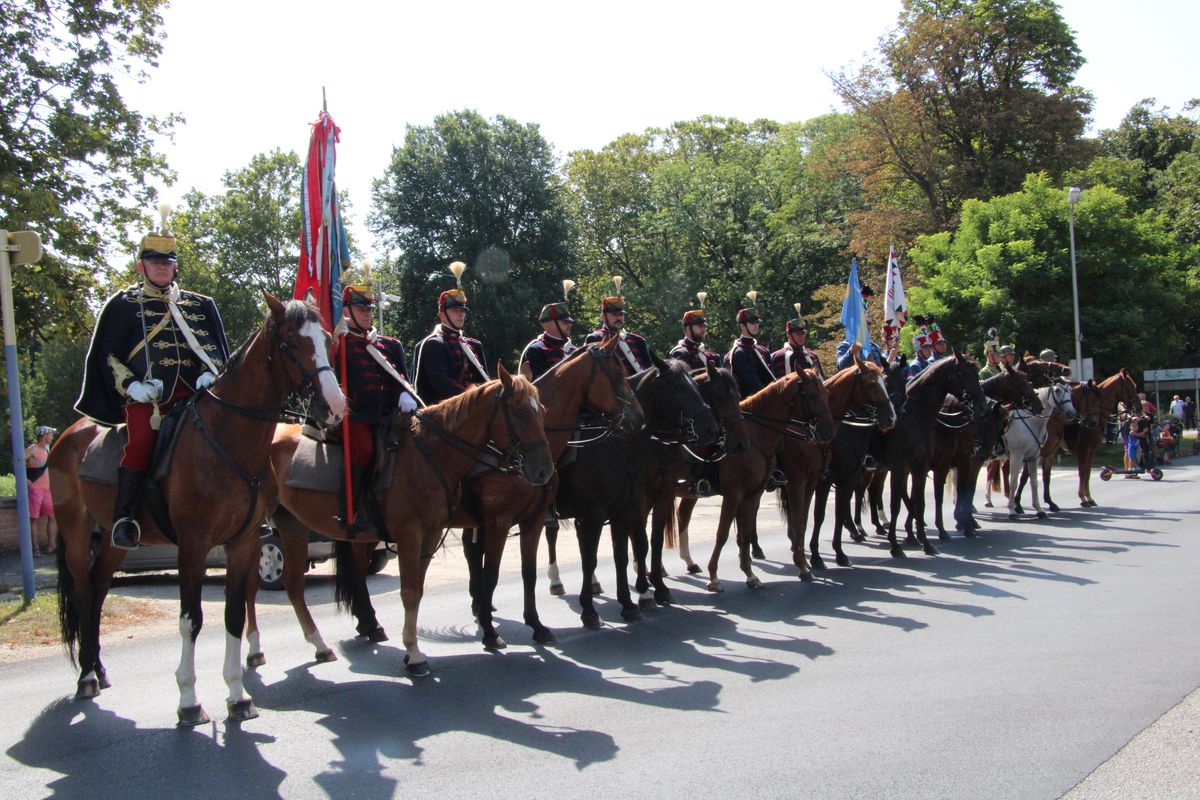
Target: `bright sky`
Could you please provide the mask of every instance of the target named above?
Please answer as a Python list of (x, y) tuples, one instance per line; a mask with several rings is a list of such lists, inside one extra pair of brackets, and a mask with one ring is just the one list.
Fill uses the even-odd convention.
[[(338, 186), (350, 193), (355, 234), (371, 258), (381, 256), (362, 222), (370, 207), (371, 180), (380, 177), (409, 125), (428, 125), (438, 113), (466, 108), (536, 124), (561, 157), (575, 149), (598, 149), (619, 135), (704, 115), (795, 121), (842, 109), (825, 74), (862, 59), (899, 14), (900, 0), (851, 0), (842, 3), (751, 0), (721, 3), (611, 0), (593, 4), (537, 0), (433, 2), (255, 2), (251, 0), (175, 0), (165, 15), (166, 49), (149, 83), (129, 92), (133, 106), (150, 113), (182, 112), (187, 121), (166, 151), (180, 181), (165, 194), (176, 199), (189, 187), (217, 193), (223, 172), (245, 166), (254, 154), (277, 148), (304, 154), (325, 86), (331, 115), (343, 131), (338, 156)], [(1195, 82), (1195, 32), (1200, 29), (1200, 4), (1178, 0), (1059, 0), (1087, 61), (1076, 82), (1096, 95), (1092, 130), (1114, 127), (1137, 100), (1152, 96), (1175, 112), (1200, 91)]]

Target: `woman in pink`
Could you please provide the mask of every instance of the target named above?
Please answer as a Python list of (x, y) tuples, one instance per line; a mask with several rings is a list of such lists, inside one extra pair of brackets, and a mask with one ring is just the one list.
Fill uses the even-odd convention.
[(25, 450), (32, 544), (34, 555), (42, 555), (42, 549), (38, 543), (44, 539), (46, 553), (54, 553), (56, 548), (57, 530), (55, 522), (47, 465), (50, 445), (56, 430), (47, 426), (40, 426), (37, 430), (37, 440)]

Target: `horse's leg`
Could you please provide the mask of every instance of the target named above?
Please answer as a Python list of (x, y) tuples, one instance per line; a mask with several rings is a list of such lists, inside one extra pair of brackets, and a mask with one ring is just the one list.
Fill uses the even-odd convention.
[(654, 594), (650, 591), (651, 585), (648, 565), (650, 554), (650, 543), (647, 527), (647, 520), (650, 510), (634, 506), (628, 510), (629, 520), (629, 533), (635, 565), (635, 582), (634, 587), (639, 596), (637, 605), (641, 608), (655, 608)]
[[(629, 565), (629, 553), (631, 541), (636, 552), (639, 546), (635, 540), (636, 536), (629, 521), (630, 512), (628, 508), (610, 519), (610, 529), (617, 585), (616, 595), (621, 608), (621, 617), (627, 621), (640, 620), (642, 616), (637, 603), (633, 602), (628, 579)], [(645, 563), (645, 552), (648, 548), (643, 530), (641, 549), (642, 557), (640, 562)]]
[(180, 696), (177, 717), (179, 726), (192, 727), (207, 723), (211, 720), (198, 701), (195, 691), (195, 643), (203, 624), (203, 613), (201, 600), (205, 552), (189, 552), (200, 548), (187, 546), (189, 542), (185, 540), (179, 551), (179, 570), (178, 574), (181, 610), (179, 620), (179, 631), (181, 639), (181, 653), (180, 662), (175, 674)]
[(993, 508), (992, 496), (992, 492), (999, 479), (999, 463), (997, 459), (988, 459), (986, 463), (985, 472), (985, 498), (984, 507), (989, 508)]
[(812, 480), (793, 477), (781, 491), (781, 497), (787, 496), (787, 516), (788, 534), (793, 563), (798, 568), (801, 581), (813, 581), (812, 568), (805, 557), (805, 546), (804, 537), (807, 525), (808, 506), (811, 502), (814, 488)]
[[(248, 570), (245, 579), (245, 637), (247, 645), (246, 668), (254, 668), (265, 665), (266, 661), (261, 645), (261, 638), (256, 615), (256, 601), (259, 584), (257, 562), (252, 569)], [(258, 529), (254, 528), (243, 536), (258, 537)], [(259, 547), (256, 547), (254, 561), (258, 562), (261, 542), (259, 538)]]
[(935, 523), (940, 539), (947, 540), (951, 538), (944, 526), (943, 515), (943, 507), (945, 491), (945, 483), (949, 473), (949, 468), (933, 470), (935, 509)]
[(710, 579), (706, 587), (709, 591), (722, 591), (722, 587), (717, 574), (720, 554), (728, 538), (730, 527), (734, 519), (739, 499), (733, 490), (729, 489), (729, 493), (723, 496), (714, 546), (708, 565)]
[[(1021, 468), (1022, 462), (1018, 457), (1018, 454), (1010, 451), (1007, 468), (1005, 472), (1008, 484), (1015, 486), (1018, 476), (1018, 472)], [(1008, 496), (1009, 520), (1017, 520), (1021, 511), (1017, 492), (1013, 491)]]
[(259, 713), (245, 691), (241, 653), (242, 640), (245, 630), (247, 597), (247, 586), (251, 571), (256, 570), (260, 547), (256, 525), (244, 531), (234, 540), (225, 544), (227, 556), (226, 573), (226, 596), (225, 609), (226, 651), (222, 673), (228, 689), (227, 702), (228, 718), (233, 721), (244, 721), (258, 717)]
[(485, 537), (482, 527), (462, 529), (462, 544), (464, 557), (467, 563), (469, 576), (468, 585), (472, 616), (476, 618), (480, 616), (481, 594), (483, 590), (484, 574)]
[(598, 559), (598, 550), (603, 524), (603, 519), (595, 520), (588, 514), (576, 518), (575, 528), (580, 552), (583, 575), (579, 599), (581, 610), (581, 619), (585, 627), (595, 629), (601, 627), (600, 618), (594, 606), (593, 595), (594, 576)]
[(1079, 479), (1079, 496), (1082, 507), (1092, 507), (1097, 505), (1090, 493), (1090, 478), (1094, 456), (1096, 449), (1095, 445), (1081, 441), (1078, 448), (1077, 464)]
[(809, 541), (810, 562), (812, 569), (825, 569), (826, 565), (819, 553), (819, 533), (825, 517), (825, 510), (831, 485), (829, 481), (822, 479), (817, 485), (815, 501), (813, 509), (813, 526)]
[(755, 575), (751, 558), (753, 545), (757, 542), (756, 529), (756, 521), (758, 510), (761, 500), (761, 493), (752, 492), (742, 498), (737, 509), (737, 521), (739, 532), (746, 531), (740, 537), (742, 541), (739, 552), (740, 567), (746, 576), (746, 583), (749, 588), (758, 588), (762, 586), (762, 581)]
[(552, 631), (541, 623), (536, 604), (536, 591), (538, 551), (544, 520), (542, 515), (537, 515), (525, 520), (520, 523), (521, 570), (524, 593), (524, 622), (532, 628), (534, 641), (540, 644), (549, 644), (557, 641)]
[(850, 503), (852, 494), (861, 497), (857, 490), (860, 485), (856, 476), (850, 480), (835, 484), (834, 491), (835, 504), (833, 541), (832, 546), (835, 553), (835, 562), (840, 566), (851, 566), (851, 562), (844, 552), (842, 546), (842, 530), (844, 526), (853, 533), (856, 529), (850, 526), (851, 508)]
[(891, 490), (890, 519), (888, 525), (888, 536), (890, 547), (890, 554), (895, 558), (902, 558), (907, 557), (896, 538), (896, 526), (904, 492), (904, 485), (907, 479), (907, 472), (899, 466), (890, 468), (890, 486)]
[[(870, 500), (868, 492), (869, 486), (869, 481), (863, 482), (861, 472), (856, 478), (852, 489), (854, 498), (852, 539), (859, 542), (864, 541), (866, 534), (865, 529), (862, 524), (862, 510), (864, 499), (870, 504)], [(835, 490), (835, 507), (837, 502)]]
[[(79, 625), (80, 649), (79, 656), (80, 676), (77, 687), (76, 699), (95, 697), (102, 690), (111, 686), (100, 658), (101, 645), (100, 632), (103, 606), (115, 571), (124, 559), (125, 551), (105, 546), (90, 569), (86, 566), (90, 551), (78, 552), (69, 555), (72, 576), (83, 575), (85, 579), (76, 582), (72, 600), (79, 611)], [(102, 531), (102, 537), (110, 535), (108, 531)], [(73, 563), (82, 556), (82, 563)], [(90, 536), (84, 540), (90, 546)]]
[(320, 662), (336, 661), (336, 656), (323, 639), (307, 605), (305, 595), (305, 583), (308, 530), (292, 515), (285, 513), (276, 513), (273, 518), (283, 553), (282, 578), (285, 590), (306, 641), (315, 647), (315, 661)]
[(689, 546), (689, 524), (697, 501), (692, 498), (681, 498), (679, 502), (677, 512), (677, 526), (678, 546), (680, 558), (686, 563), (688, 574), (697, 574), (701, 572), (701, 567), (693, 560)]
[(493, 615), (493, 602), (508, 532), (512, 525), (512, 519), (507, 515), (486, 520), (481, 528), (477, 529), (482, 537), (483, 565), (477, 600), (479, 625), (482, 631), (482, 639), (485, 649), (498, 650), (506, 648), (507, 644), (495, 630)]
[(1049, 511), (1059, 513), (1060, 509), (1051, 498), (1050, 489), (1051, 470), (1053, 461), (1053, 454), (1043, 455), (1039, 458), (1040, 474), (1043, 490), (1043, 499)]
[(923, 463), (918, 469), (913, 471), (913, 489), (911, 499), (913, 515), (915, 519), (917, 538), (926, 555), (937, 555), (939, 551), (928, 540), (924, 521), (925, 505), (925, 485), (929, 472), (929, 467)]
[(552, 595), (561, 596), (565, 594), (565, 588), (562, 582), (557, 562), (557, 541), (559, 529), (558, 521), (556, 520), (551, 524), (548, 520), (545, 526), (545, 536), (548, 547), (548, 558), (549, 562), (548, 569), (549, 590)]
[(402, 643), (406, 651), (404, 663), (409, 674), (415, 677), (424, 677), (432, 674), (427, 658), (419, 648), (417, 633), (419, 609), (423, 595), (424, 578), (433, 550), (432, 545), (427, 556), (422, 551), (426, 538), (417, 526), (419, 522), (415, 521), (403, 528), (396, 526), (398, 530), (394, 537), (398, 543), (401, 586), (401, 597), (404, 608), (404, 620), (402, 632)]
[(1036, 473), (1038, 461), (1038, 456), (1036, 453), (1029, 459), (1024, 462), (1022, 480), (1028, 477), (1032, 501), (1038, 519), (1045, 519), (1049, 516), (1042, 507), (1036, 479)]
[(868, 503), (876, 534), (880, 536), (886, 536), (887, 519), (882, 516), (884, 510), (883, 499), (883, 490), (888, 477), (888, 472), (877, 469), (870, 473), (868, 485)]
[(665, 528), (671, 523), (674, 512), (674, 501), (673, 492), (668, 489), (662, 492), (651, 509), (650, 566), (649, 578), (654, 587), (653, 599), (660, 605), (668, 605), (672, 602), (671, 593), (664, 580), (663, 550), (665, 539)]

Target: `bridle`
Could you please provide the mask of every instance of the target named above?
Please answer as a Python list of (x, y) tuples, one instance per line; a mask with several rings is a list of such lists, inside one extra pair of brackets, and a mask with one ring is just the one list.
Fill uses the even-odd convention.
[(590, 410), (603, 416), (607, 423), (605, 426), (593, 425), (577, 420), (574, 425), (563, 427), (545, 427), (546, 432), (567, 432), (578, 433), (600, 431), (597, 435), (581, 439), (573, 439), (568, 443), (568, 447), (582, 447), (597, 443), (619, 433), (636, 399), (632, 389), (625, 391), (620, 388), (620, 379), (615, 375), (611, 362), (615, 356), (594, 344), (586, 346), (586, 351), (592, 360), (590, 373), (586, 385), (590, 387), (595, 378), (597, 370), (602, 371), (608, 380), (619, 407), (615, 413), (598, 412), (594, 408)]
[[(841, 423), (850, 427), (876, 427), (879, 423), (879, 410), (882, 403), (873, 403), (867, 400), (865, 388), (867, 381), (862, 369), (858, 368), (854, 375), (854, 384), (852, 388), (852, 401), (845, 415), (838, 418)], [(856, 406), (852, 402), (856, 397), (862, 402)], [(890, 399), (885, 396), (884, 402), (890, 403)]]
[[(482, 446), (473, 444), (449, 430), (421, 410), (413, 411), (414, 416), (456, 451), (478, 465), (507, 474), (515, 474), (522, 470), (526, 454), (542, 447), (549, 448), (549, 440), (544, 438), (528, 442), (522, 441), (512, 420), (510, 407), (507, 400), (516, 394), (501, 385), (494, 395), (495, 401), (489, 415), (487, 430), (489, 434), (494, 428), (497, 415), (502, 415), (510, 444), (509, 450), (502, 449), (491, 438)], [(420, 443), (420, 437), (413, 438)]]
[[(804, 391), (806, 382), (813, 379), (806, 377), (797, 381), (794, 392), (788, 403), (789, 416), (785, 418), (778, 418), (743, 409), (743, 414), (746, 419), (781, 435), (803, 442), (813, 442), (817, 437), (816, 414), (812, 406), (812, 402)], [(797, 402), (803, 398), (806, 418), (798, 418), (793, 410)], [(802, 426), (798, 431), (792, 426)]]
[[(681, 445), (692, 444), (698, 441), (699, 437), (695, 430), (694, 418), (699, 409), (695, 409), (691, 415), (684, 407), (682, 401), (676, 392), (670, 390), (667, 377), (664, 370), (659, 369), (659, 376), (662, 380), (662, 385), (656, 388), (660, 396), (664, 393), (672, 400), (678, 413), (678, 420), (674, 428), (657, 428), (652, 431), (650, 436), (651, 440), (659, 444), (668, 445)], [(701, 399), (701, 407), (707, 408), (706, 404)]]
[[(735, 404), (736, 411), (732, 422), (722, 418), (717, 418), (719, 429), (718, 437), (711, 447), (711, 455), (702, 455), (696, 452), (687, 444), (681, 445), (686, 454), (693, 460), (704, 463), (715, 463), (724, 459), (728, 454), (726, 447), (727, 436), (734, 428), (746, 422), (746, 418), (740, 407), (740, 404)], [(715, 382), (710, 379), (707, 386), (715, 386)], [(714, 406), (706, 400), (704, 400), (711, 410)]]

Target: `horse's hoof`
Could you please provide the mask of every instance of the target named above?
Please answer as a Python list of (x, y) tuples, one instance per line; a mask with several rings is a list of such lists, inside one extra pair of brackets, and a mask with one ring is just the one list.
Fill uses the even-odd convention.
[(332, 663), (339, 659), (332, 649), (327, 649), (322, 651), (317, 652), (314, 657), (316, 663)]
[(598, 613), (593, 611), (589, 613), (585, 613), (580, 616), (584, 627), (593, 630), (601, 628), (601, 622)]
[(556, 584), (551, 584), (549, 588), (550, 593), (555, 596), (563, 596), (565, 593), (565, 589), (564, 584), (558, 583)]
[(857, 531), (858, 535), (865, 538), (867, 533), (865, 529), (862, 525), (857, 525)]
[(986, 508), (993, 508), (993, 504), (989, 501), (985, 501), (984, 506)]
[(185, 707), (177, 709), (178, 727), (193, 727), (209, 723), (211, 720), (200, 704), (195, 706)]
[(548, 628), (542, 625), (534, 626), (533, 639), (535, 643), (544, 645), (557, 643), (557, 639), (553, 632)]
[(802, 582), (814, 582), (814, 577), (811, 571), (801, 572), (799, 577)]
[(975, 533), (972, 529), (968, 528), (963, 530), (964, 537), (969, 538), (977, 538)]
[(926, 542), (923, 546), (924, 553), (931, 556), (940, 554), (938, 550), (935, 546), (930, 543)]
[(913, 534), (909, 534), (902, 542), (902, 546), (906, 546), (913, 547), (918, 545), (919, 541), (917, 537)]
[(764, 552), (757, 542), (752, 545), (751, 551), (752, 557), (756, 560), (765, 560), (766, 557)]
[(109, 689), (112, 685), (108, 678), (105, 669), (98, 669), (96, 672), (97, 679), (101, 690)]
[(1097, 506), (1097, 502), (1091, 499), (1090, 498), (1087, 502), (1087, 507), (1095, 507)]
[(900, 546), (892, 547), (890, 553), (893, 558), (900, 558), (902, 559), (907, 557), (903, 550)]
[(722, 592), (723, 588), (719, 580), (710, 580), (706, 585), (706, 590), (714, 592)]
[(382, 626), (376, 626), (375, 628), (367, 632), (362, 632), (359, 634), (363, 636), (369, 641), (373, 643), (380, 643), (388, 641), (389, 638)]
[(426, 677), (431, 675), (432, 671), (426, 659), (418, 662), (412, 662), (407, 654), (404, 658), (404, 664), (407, 672), (414, 677)]
[(80, 680), (77, 685), (77, 691), (75, 695), (75, 700), (81, 700), (92, 699), (96, 697), (100, 694), (101, 688), (97, 679), (87, 679), (85, 680)]
[(1014, 508), (1017, 514), (1019, 514), (1023, 513), (1023, 507), (1018, 504), (1014, 506)]
[(698, 564), (693, 563), (693, 564), (688, 565), (687, 570), (688, 574), (700, 574), (702, 570)]
[(592, 584), (592, 591), (591, 589), (593, 595), (603, 595), (604, 591), (601, 584), (595, 581)]
[(867, 537), (866, 537), (865, 533), (852, 533), (851, 536), (852, 541), (859, 543), (861, 543), (865, 541)]
[(939, 530), (939, 539), (944, 541), (948, 541), (952, 539), (952, 536), (944, 530)]
[(624, 620), (630, 622), (642, 620), (642, 614), (637, 605), (630, 605), (622, 607), (621, 615)]
[(826, 569), (826, 565), (821, 556), (813, 556), (810, 560), (810, 565), (813, 570), (822, 570)]
[(761, 588), (763, 584), (761, 580), (756, 576), (749, 576), (746, 581), (748, 588), (754, 589)]
[(250, 699), (246, 699), (232, 703), (227, 703), (228, 720), (237, 722), (241, 722), (257, 718), (259, 717), (259, 712)]
[(507, 643), (502, 637), (497, 634), (483, 637), (483, 646), (485, 650), (492, 651), (499, 651), (507, 648)]
[(652, 597), (643, 597), (638, 599), (638, 607), (643, 610), (652, 610), (657, 608), (657, 601)]
[(1008, 519), (1013, 520), (1019, 520), (1019, 515), (1016, 513), (1011, 513), (1008, 515)]
[(656, 589), (654, 593), (654, 599), (657, 604), (661, 606), (667, 606), (672, 604), (673, 600), (670, 590), (666, 588)]
[(246, 660), (246, 667), (249, 669), (260, 667), (266, 664), (265, 654), (261, 652), (258, 653), (248, 654)]
[(845, 554), (840, 554), (835, 557), (836, 564), (842, 567), (848, 567), (852, 566), (850, 559)]
[(1054, 512), (1056, 513), (1060, 511), (1060, 509), (1054, 502), (1050, 502), (1046, 505), (1050, 512)]
[(1038, 519), (1046, 519), (1048, 518), (1048, 514), (1044, 511), (1039, 511), (1036, 515)]

